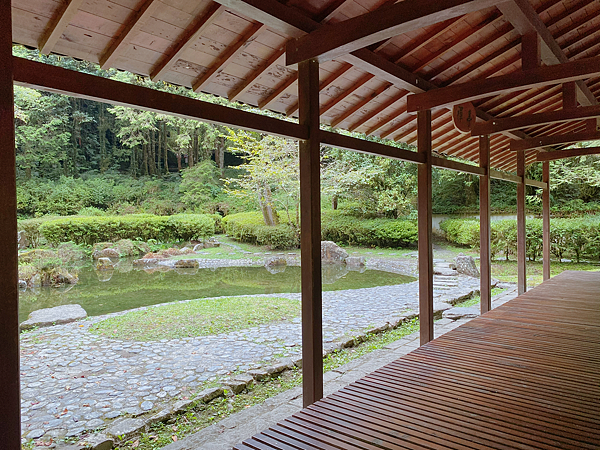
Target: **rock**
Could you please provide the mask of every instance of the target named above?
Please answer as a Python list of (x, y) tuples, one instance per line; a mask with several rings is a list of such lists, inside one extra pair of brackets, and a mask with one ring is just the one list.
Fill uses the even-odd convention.
[(20, 325), (22, 331), (36, 327), (42, 327), (73, 322), (79, 320), (87, 318), (87, 312), (78, 304), (73, 304), (71, 305), (64, 305), (52, 308), (41, 309), (33, 312), (29, 315), (29, 319)]
[(272, 256), (274, 257), (269, 257), (265, 259), (264, 266), (266, 267), (283, 266), (287, 266), (287, 260), (285, 257), (281, 256)]
[(199, 250), (197, 249), (202, 249), (204, 248), (204, 244), (202, 243), (198, 243), (200, 244), (195, 244), (193, 248), (193, 251), (196, 252)]
[(449, 267), (446, 267), (434, 266), (434, 275), (449, 276), (454, 276), (457, 274), (455, 270)]
[(221, 243), (219, 242), (214, 238), (209, 238), (211, 239), (208, 239), (203, 242), (204, 248), (209, 248), (220, 247)]
[(194, 250), (186, 246), (180, 249), (180, 254), (184, 255), (188, 254), (192, 254), (195, 253)]
[[(140, 266), (145, 268), (156, 267), (159, 261), (163, 260), (165, 258), (163, 257), (145, 257), (143, 258), (132, 261), (134, 262), (132, 263), (134, 267), (140, 267)], [(153, 255), (155, 254), (150, 254)]]
[(197, 399), (201, 400), (205, 403), (209, 403), (211, 401), (215, 398), (221, 396), (223, 393), (223, 389), (219, 387), (217, 388), (209, 388), (202, 391), (197, 395)]
[(344, 263), (349, 254), (332, 241), (321, 241), (321, 259), (323, 263), (328, 264), (340, 264)]
[(141, 405), (141, 409), (145, 411), (148, 411), (152, 409), (154, 405), (153, 404), (151, 401), (144, 401)]
[(110, 436), (120, 440), (126, 440), (139, 433), (145, 428), (145, 421), (141, 419), (124, 418), (126, 419), (116, 420), (105, 432)]
[(173, 413), (182, 413), (188, 410), (197, 401), (194, 399), (189, 399), (187, 400), (182, 400), (175, 402), (172, 408)]
[(447, 318), (450, 319), (455, 320), (463, 318), (472, 318), (480, 316), (480, 310), (479, 306), (474, 306), (470, 307), (454, 307), (443, 312), (443, 318)]
[(45, 433), (43, 429), (34, 429), (27, 434), (27, 438), (32, 439), (37, 439), (42, 437)]
[(23, 292), (26, 291), (27, 287), (27, 282), (23, 280), (19, 280), (18, 282), (19, 290)]
[(112, 258), (119, 258), (120, 256), (119, 252), (116, 249), (112, 248), (106, 248), (101, 251), (101, 257)]
[(224, 391), (235, 394), (236, 395), (242, 392), (243, 392), (246, 387), (246, 383), (240, 381), (232, 380), (227, 380), (224, 384)]
[(345, 261), (347, 266), (350, 267), (364, 267), (365, 265), (365, 257), (361, 256), (359, 257), (346, 257)]
[(112, 261), (109, 257), (101, 257), (97, 259), (96, 270), (114, 270), (114, 265)]
[(182, 260), (177, 260), (174, 264), (174, 268), (177, 269), (198, 269), (199, 267), (199, 262), (195, 259), (184, 259)]
[(33, 288), (36, 288), (41, 287), (42, 283), (42, 279), (40, 274), (38, 273), (36, 273), (36, 274), (32, 276), (29, 282), (29, 286)]
[(465, 274), (474, 277), (480, 277), (480, 274), (473, 257), (465, 255), (461, 253), (455, 258), (455, 265), (457, 272)]
[(20, 264), (31, 264), (39, 262), (48, 259), (54, 259), (58, 257), (57, 253), (53, 251), (49, 250), (39, 249), (35, 249), (26, 252), (20, 253), (18, 258)]
[(105, 282), (110, 281), (114, 273), (113, 269), (108, 268), (108, 269), (99, 270), (95, 270), (97, 277), (100, 282)]
[(29, 239), (28, 241), (27, 235), (25, 231), (19, 231), (18, 234), (18, 250), (21, 250), (27, 248), (30, 244)]
[(105, 434), (101, 433), (91, 435), (79, 443), (79, 447), (82, 448), (92, 450), (112, 450), (114, 443), (113, 439)]

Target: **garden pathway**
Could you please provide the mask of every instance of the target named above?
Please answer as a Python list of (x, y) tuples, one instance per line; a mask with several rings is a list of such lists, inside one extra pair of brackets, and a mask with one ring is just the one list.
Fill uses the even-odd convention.
[[(177, 399), (187, 396), (202, 388), (203, 383), (216, 377), (225, 377), (233, 371), (243, 371), (299, 358), (301, 351), (300, 319), (212, 336), (148, 342), (119, 341), (89, 333), (92, 324), (121, 312), (64, 325), (55, 326), (24, 334), (21, 340), (22, 410), (23, 436), (27, 439), (72, 436), (104, 427), (114, 418), (124, 415), (150, 415)], [(418, 282), (408, 284), (342, 291), (324, 292), (323, 297), (323, 333), (326, 350), (335, 348), (339, 341), (365, 332), (387, 322), (397, 321), (410, 310), (418, 309)], [(457, 299), (478, 289), (480, 280), (459, 275), (454, 281), (436, 291), (436, 301)], [(300, 294), (277, 294), (282, 297), (300, 299)]]

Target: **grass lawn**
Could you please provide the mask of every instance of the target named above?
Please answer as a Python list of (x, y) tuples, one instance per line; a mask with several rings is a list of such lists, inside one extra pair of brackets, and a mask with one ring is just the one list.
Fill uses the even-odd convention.
[(90, 328), (90, 332), (111, 338), (127, 340), (145, 341), (202, 336), (230, 332), (276, 321), (288, 320), (300, 315), (300, 303), (296, 300), (277, 297), (225, 297), (214, 299), (200, 299), (187, 302), (175, 303), (134, 311), (98, 322)]

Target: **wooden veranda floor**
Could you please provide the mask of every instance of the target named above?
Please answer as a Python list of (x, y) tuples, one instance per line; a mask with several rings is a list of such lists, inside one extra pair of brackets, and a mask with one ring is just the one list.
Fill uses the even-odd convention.
[(273, 427), (236, 446), (237, 450), (262, 449), (344, 449), (511, 449), (600, 448), (600, 272), (571, 272), (563, 273), (502, 306), (454, 330), (305, 409)]

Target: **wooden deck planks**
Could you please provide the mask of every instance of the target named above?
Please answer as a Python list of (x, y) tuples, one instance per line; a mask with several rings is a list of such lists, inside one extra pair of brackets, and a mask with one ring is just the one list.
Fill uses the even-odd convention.
[(259, 449), (378, 449), (600, 449), (600, 272), (570, 272), (557, 276), (502, 306), (438, 338), (316, 403), (234, 448), (238, 450)]

